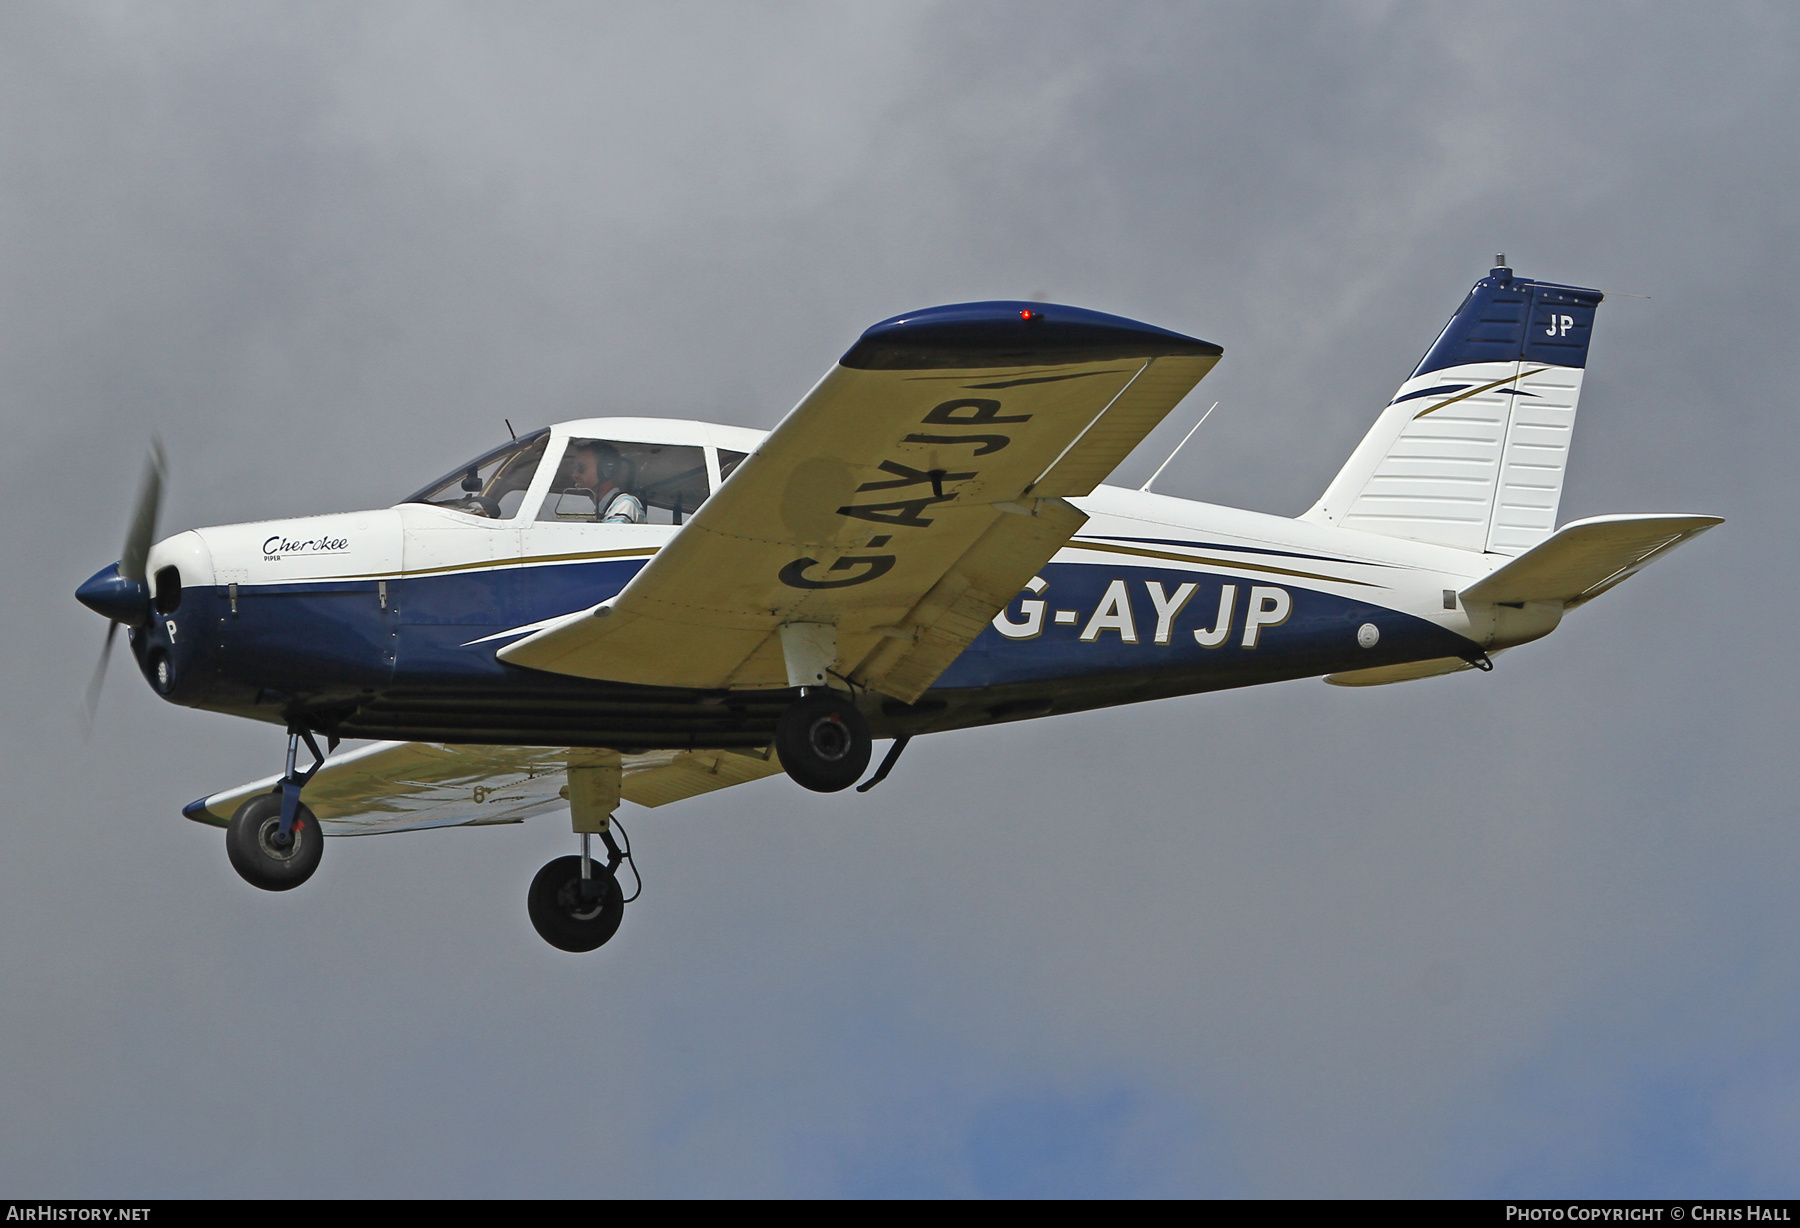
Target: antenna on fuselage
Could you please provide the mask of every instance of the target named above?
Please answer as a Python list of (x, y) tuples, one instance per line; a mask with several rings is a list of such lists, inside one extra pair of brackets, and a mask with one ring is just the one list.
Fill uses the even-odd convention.
[(509, 433), (515, 442), (517, 438), (516, 431), (510, 422), (510, 418), (503, 418), (503, 422), (508, 426)]
[(1140, 488), (1140, 492), (1148, 492), (1152, 484), (1218, 406), (1219, 402), (1215, 401), (1212, 405), (1150, 477)]

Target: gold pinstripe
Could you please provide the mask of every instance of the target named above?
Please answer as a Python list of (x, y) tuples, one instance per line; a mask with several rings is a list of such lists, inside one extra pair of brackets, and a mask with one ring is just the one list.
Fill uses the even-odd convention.
[(1165, 560), (1207, 564), (1229, 569), (1244, 570), (1358, 586), (1382, 588), (1388, 587), (1375, 583), (1260, 564), (1253, 564), (1231, 559), (1224, 559), (1131, 547), (1072, 540), (1063, 548), (1113, 553)]
[(661, 547), (639, 547), (627, 549), (533, 556), (462, 563), (422, 569), (326, 577), (315, 577), (282, 583), (304, 583), (359, 579), (388, 579), (456, 572), (487, 570), (505, 567), (517, 567), (531, 564), (632, 557), (650, 557), (656, 553)]
[(1504, 384), (1549, 370), (1549, 365), (1532, 371), (1523, 372), (1473, 388), (1456, 396), (1448, 398), (1435, 404), (1415, 415), (1413, 422), (1444, 407), (1493, 389)]

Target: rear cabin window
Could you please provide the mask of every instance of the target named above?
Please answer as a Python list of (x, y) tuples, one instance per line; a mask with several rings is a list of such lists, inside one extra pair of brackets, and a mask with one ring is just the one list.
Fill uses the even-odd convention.
[(571, 438), (565, 447), (537, 519), (542, 522), (681, 524), (709, 495), (709, 487), (703, 447), (692, 445), (649, 444), (589, 438)]

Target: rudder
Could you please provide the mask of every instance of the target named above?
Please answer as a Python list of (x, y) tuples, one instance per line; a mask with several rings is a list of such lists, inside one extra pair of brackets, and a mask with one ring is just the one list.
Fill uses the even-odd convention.
[(1599, 291), (1516, 278), (1503, 261), (1476, 285), (1315, 506), (1302, 519), (1483, 552), (1518, 556), (1553, 533), (1594, 316), (1603, 296)]

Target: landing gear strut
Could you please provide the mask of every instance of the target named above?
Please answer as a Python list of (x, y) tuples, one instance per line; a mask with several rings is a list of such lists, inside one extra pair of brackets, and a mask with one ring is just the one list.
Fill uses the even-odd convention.
[(868, 766), (873, 741), (867, 724), (850, 697), (820, 690), (804, 695), (781, 716), (776, 728), (776, 749), (785, 771), (796, 783), (815, 792), (836, 792), (855, 784)]
[[(233, 868), (250, 884), (266, 891), (287, 891), (306, 882), (318, 867), (322, 855), (323, 833), (314, 814), (299, 801), (300, 793), (325, 760), (310, 731), (294, 725), (289, 730), (286, 770), (278, 791), (252, 798), (239, 808), (226, 830), (227, 854)], [(315, 762), (305, 771), (297, 770), (298, 747), (303, 740)], [(336, 749), (338, 738), (331, 737), (327, 751)]]
[[(561, 950), (578, 953), (595, 950), (613, 937), (621, 923), (626, 901), (615, 874), (629, 855), (629, 838), (623, 850), (612, 835), (613, 815), (621, 801), (622, 757), (616, 750), (572, 750), (563, 795), (569, 802), (572, 828), (580, 838), (580, 855), (560, 857), (546, 864), (534, 878), (528, 893), (528, 914), (535, 929), (546, 942)], [(592, 838), (597, 835), (606, 848), (607, 860), (603, 866), (592, 857)]]
[(589, 834), (582, 833), (582, 854), (558, 858), (545, 865), (534, 878), (528, 893), (528, 912), (534, 928), (545, 941), (560, 950), (577, 953), (595, 950), (614, 936), (622, 921), (625, 900), (615, 872), (625, 857), (609, 831), (599, 833), (609, 853), (606, 865), (596, 864), (591, 855)]

